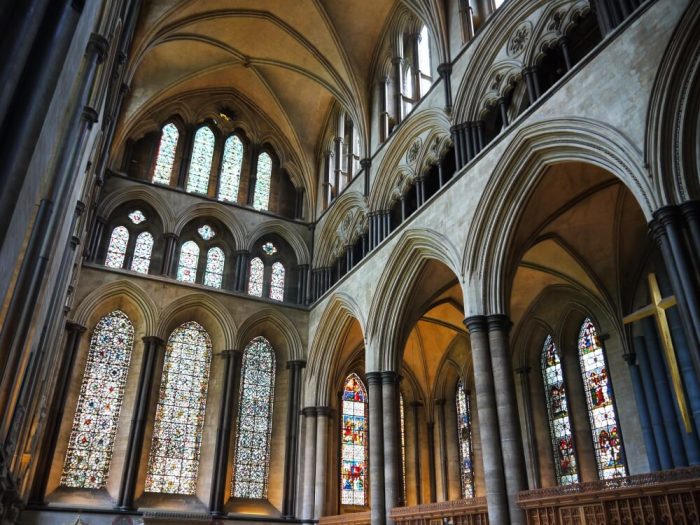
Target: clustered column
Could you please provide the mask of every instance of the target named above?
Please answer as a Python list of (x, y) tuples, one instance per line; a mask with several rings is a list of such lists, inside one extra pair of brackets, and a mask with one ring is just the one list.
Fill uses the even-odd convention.
[(301, 372), (307, 362), (300, 360), (292, 360), (287, 363), (287, 368), (290, 372), (288, 398), (287, 426), (285, 448), (284, 492), (282, 510), (282, 516), (290, 518), (295, 516), (295, 505), (297, 490), (297, 477), (299, 442), (299, 408), (301, 393)]
[(368, 385), (369, 407), (369, 451), (371, 514), (371, 522), (375, 525), (383, 525), (386, 521), (384, 451), (384, 440), (382, 376), (381, 372), (368, 372), (366, 376)]
[[(382, 400), (384, 444), (384, 476), (385, 488), (384, 492), (387, 523), (393, 523), (389, 516), (391, 510), (399, 504), (400, 494), (400, 468), (401, 462), (399, 416), (399, 376), (394, 372), (384, 370), (381, 374), (382, 382)], [(372, 399), (370, 392), (370, 412)]]

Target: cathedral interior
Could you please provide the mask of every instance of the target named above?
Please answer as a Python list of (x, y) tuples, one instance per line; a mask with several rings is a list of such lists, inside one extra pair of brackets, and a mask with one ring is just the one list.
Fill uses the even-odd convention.
[(700, 2), (690, 0), (27, 0), (0, 3), (0, 143), (0, 523), (35, 525), (302, 523), (326, 525), (571, 525), (700, 523)]

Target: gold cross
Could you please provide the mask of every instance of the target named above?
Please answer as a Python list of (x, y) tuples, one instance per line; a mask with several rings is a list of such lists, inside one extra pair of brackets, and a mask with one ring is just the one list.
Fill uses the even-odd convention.
[(681, 378), (674, 350), (666, 313), (666, 310), (677, 304), (675, 296), (662, 298), (655, 274), (651, 272), (648, 276), (649, 289), (652, 303), (622, 318), (625, 325), (647, 317), (654, 316), (671, 377), (676, 397), (684, 424), (686, 432), (692, 432), (692, 427)]

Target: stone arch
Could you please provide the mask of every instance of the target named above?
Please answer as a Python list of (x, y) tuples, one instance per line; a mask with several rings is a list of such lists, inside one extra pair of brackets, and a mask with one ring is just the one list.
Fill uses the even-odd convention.
[(201, 293), (192, 293), (176, 299), (163, 309), (157, 323), (156, 335), (166, 341), (173, 330), (184, 322), (194, 320), (203, 326), (211, 337), (215, 352), (235, 348), (237, 329), (235, 322), (226, 308), (217, 300), (207, 294)]
[(184, 227), (194, 219), (202, 217), (212, 217), (217, 219), (228, 229), (236, 244), (235, 249), (239, 249), (244, 246), (245, 232), (243, 227), (233, 214), (224, 209), (219, 205), (207, 202), (203, 202), (192, 205), (188, 208), (178, 217), (172, 232), (179, 236)]
[(160, 193), (148, 186), (141, 185), (124, 188), (110, 193), (101, 203), (98, 209), (98, 214), (106, 218), (110, 217), (115, 210), (121, 205), (133, 201), (140, 200), (149, 204), (157, 213), (163, 225), (164, 231), (169, 232), (173, 231), (175, 224), (175, 217), (169, 204), (161, 197)]
[(284, 222), (279, 220), (269, 220), (260, 224), (247, 234), (245, 241), (241, 244), (246, 250), (251, 251), (258, 240), (265, 235), (270, 234), (276, 234), (285, 240), (294, 251), (298, 265), (309, 264), (311, 259), (308, 247), (305, 242), (297, 232)]
[[(249, 344), (252, 339), (260, 335), (264, 336), (273, 346), (278, 355), (278, 360), (282, 361), (282, 356), (287, 360), (305, 360), (304, 350), (298, 330), (288, 318), (278, 311), (270, 308), (265, 308), (248, 317), (241, 325), (238, 330), (235, 348), (242, 350)], [(280, 351), (285, 353), (279, 356)]]
[(687, 200), (700, 198), (700, 151), (697, 147), (700, 137), (700, 41), (697, 36), (700, 32), (700, 5), (696, 2), (691, 2), (671, 38), (659, 67), (650, 100), (645, 139), (645, 159), (650, 168), (654, 184), (662, 199), (661, 204), (678, 204)]
[(468, 315), (485, 313), (506, 313), (507, 305), (505, 273), (510, 247), (510, 240), (517, 225), (519, 217), (533, 190), (548, 166), (562, 162), (577, 161), (594, 165), (604, 169), (622, 181), (634, 196), (647, 220), (651, 220), (653, 211), (658, 207), (657, 195), (652, 187), (639, 150), (620, 132), (606, 124), (586, 119), (572, 117), (535, 123), (521, 129), (503, 154), (480, 200), (464, 251), (463, 274), (468, 277), (468, 299), (465, 305)]
[(323, 223), (314, 252), (313, 267), (319, 267), (330, 266), (338, 255), (336, 251), (339, 243), (343, 246), (356, 242), (358, 236), (365, 232), (367, 228), (367, 200), (362, 194), (356, 191), (348, 191), (342, 193), (329, 211)]
[(152, 298), (140, 287), (131, 281), (125, 280), (120, 280), (103, 285), (89, 293), (81, 302), (76, 309), (73, 317), (73, 321), (83, 326), (89, 327), (97, 312), (101, 312), (100, 317), (109, 312), (105, 310), (106, 303), (113, 303), (116, 308), (121, 300), (125, 300), (131, 305), (131, 309), (140, 315), (140, 319), (132, 319), (135, 325), (142, 325), (145, 336), (157, 335), (157, 328), (158, 308)]
[(450, 240), (442, 234), (432, 230), (420, 229), (411, 229), (403, 233), (395, 247), (378, 282), (369, 312), (366, 336), (370, 350), (367, 357), (367, 370), (396, 370), (399, 362), (400, 352), (399, 330), (402, 314), (409, 297), (413, 285), (426, 260), (434, 259), (445, 265), (461, 282), (461, 276), (458, 252)]
[(334, 363), (338, 357), (338, 352), (345, 333), (353, 320), (357, 321), (363, 334), (365, 334), (366, 321), (360, 307), (350, 295), (341, 292), (333, 294), (327, 302), (322, 315), (316, 327), (315, 333), (309, 349), (306, 379), (306, 396), (307, 404), (325, 406), (330, 402), (335, 386), (332, 381), (332, 371)]

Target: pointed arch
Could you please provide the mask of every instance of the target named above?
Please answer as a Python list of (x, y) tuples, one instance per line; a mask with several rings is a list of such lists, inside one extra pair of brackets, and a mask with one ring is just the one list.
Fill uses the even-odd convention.
[(304, 348), (299, 331), (292, 321), (275, 308), (264, 308), (244, 320), (239, 329), (235, 348), (243, 348), (252, 339), (262, 334), (272, 345), (280, 359), (291, 360), (305, 360)]
[(117, 189), (108, 193), (100, 203), (98, 209), (98, 215), (106, 218), (111, 217), (115, 210), (125, 203), (136, 201), (141, 201), (147, 203), (157, 213), (165, 232), (173, 231), (175, 221), (173, 213), (168, 202), (162, 198), (161, 193), (153, 188), (145, 185), (135, 185)]
[(245, 241), (243, 245), (247, 251), (252, 251), (255, 244), (262, 237), (269, 234), (277, 234), (288, 243), (294, 252), (298, 264), (302, 265), (310, 263), (311, 258), (308, 247), (299, 233), (283, 221), (276, 219), (271, 220), (267, 220), (261, 223), (247, 234)]
[(240, 249), (240, 247), (245, 245), (245, 229), (241, 224), (229, 210), (225, 209), (220, 204), (203, 202), (195, 204), (186, 209), (177, 219), (172, 232), (179, 236), (183, 229), (192, 221), (199, 218), (214, 218), (220, 221), (228, 230), (234, 240), (235, 246), (231, 249)]

